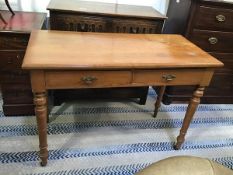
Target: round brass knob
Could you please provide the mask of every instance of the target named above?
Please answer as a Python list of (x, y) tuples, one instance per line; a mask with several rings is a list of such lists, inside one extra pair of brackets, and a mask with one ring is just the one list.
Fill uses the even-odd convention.
[(209, 43), (213, 45), (218, 43), (218, 39), (215, 37), (211, 37), (208, 39)]
[(216, 18), (216, 20), (219, 22), (223, 22), (227, 19), (226, 18), (225, 16), (220, 14), (221, 15), (217, 15)]

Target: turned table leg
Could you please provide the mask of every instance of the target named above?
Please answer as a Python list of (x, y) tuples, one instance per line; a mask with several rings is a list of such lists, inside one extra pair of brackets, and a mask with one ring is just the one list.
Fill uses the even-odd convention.
[(5, 0), (5, 4), (6, 4), (9, 10), (12, 14), (12, 15), (16, 15), (15, 14), (12, 9), (8, 1), (9, 0)]
[(47, 141), (47, 93), (45, 92), (38, 93), (36, 92), (35, 91), (34, 96), (35, 112), (37, 120), (38, 131), (39, 137), (39, 145), (40, 151), (39, 155), (41, 160), (41, 166), (45, 166), (47, 163), (48, 155), (48, 151), (47, 146), (48, 148)]
[(180, 149), (180, 148), (183, 143), (184, 142), (186, 133), (192, 120), (194, 114), (200, 102), (200, 98), (203, 96), (204, 90), (206, 88), (202, 87), (198, 87), (195, 92), (194, 92), (192, 97), (190, 101), (186, 112), (185, 117), (183, 121), (182, 128), (181, 128), (179, 136), (177, 138), (177, 142), (174, 147), (176, 150)]
[(155, 118), (157, 115), (159, 108), (160, 108), (162, 99), (166, 88), (166, 86), (161, 86), (159, 90), (159, 93), (156, 100), (154, 113), (153, 117)]

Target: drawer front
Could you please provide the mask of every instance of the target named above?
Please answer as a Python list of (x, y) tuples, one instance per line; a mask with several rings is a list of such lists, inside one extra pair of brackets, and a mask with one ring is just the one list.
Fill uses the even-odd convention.
[(30, 77), (28, 72), (26, 71), (21, 70), (18, 70), (14, 71), (2, 71), (0, 75), (0, 83), (25, 83), (30, 84)]
[(133, 84), (138, 85), (164, 85), (168, 86), (173, 85), (197, 85), (199, 84), (204, 86), (208, 85), (212, 77), (213, 73), (212, 71), (207, 71), (199, 69), (194, 69), (188, 70), (183, 69), (179, 70), (155, 70), (135, 71), (133, 77)]
[(33, 103), (27, 104), (5, 104), (4, 102), (3, 107), (3, 111), (5, 116), (17, 116), (24, 115), (22, 116), (29, 115), (35, 115), (34, 109), (34, 105)]
[(200, 6), (196, 13), (196, 15), (194, 27), (198, 29), (218, 30), (223, 31), (229, 31), (233, 32), (233, 10), (229, 9), (219, 8), (213, 8), (202, 6)]
[(46, 78), (46, 88), (50, 89), (54, 89), (75, 88), (88, 88), (107, 87), (124, 86), (130, 84), (132, 79), (132, 75), (130, 71), (60, 71), (62, 72), (56, 71), (50, 71), (52, 72), (47, 71), (45, 76)]
[(213, 53), (211, 52), (210, 54), (219, 60), (224, 63), (224, 68), (233, 70), (233, 53)]
[(12, 104), (29, 103), (33, 103), (33, 96), (30, 84), (26, 85), (27, 84), (3, 84), (1, 85), (2, 91), (2, 93), (4, 104)]
[(16, 69), (20, 69), (22, 64), (23, 59), (25, 54), (25, 51), (0, 51), (0, 71), (12, 70)]
[(233, 72), (231, 73), (227, 73), (221, 72), (223, 73), (218, 72), (216, 73), (215, 73), (212, 80), (211, 81), (210, 86), (206, 89), (205, 94), (205, 95), (210, 96), (217, 96), (215, 95), (222, 96), (232, 96), (233, 94)]
[(233, 33), (227, 32), (214, 32), (210, 31), (194, 30), (189, 38), (191, 41), (206, 51), (211, 52), (224, 52), (231, 53), (233, 48)]
[(25, 50), (27, 46), (29, 39), (30, 35), (28, 34), (13, 34), (5, 32), (1, 32), (3, 33), (0, 33), (0, 50), (9, 50), (20, 49)]
[(143, 34), (144, 33), (146, 34), (161, 33), (162, 28), (163, 24), (163, 21), (155, 21), (137, 20), (131, 20), (123, 19), (119, 20), (115, 19), (112, 23), (113, 23), (112, 29), (114, 33), (139, 33)]
[(51, 18), (50, 16), (51, 22), (51, 29), (54, 30), (74, 31), (87, 32), (105, 32), (107, 31), (106, 27), (107, 23), (106, 19), (104, 18), (93, 16), (84, 16), (75, 14), (75, 15), (70, 14), (66, 14), (60, 13), (58, 14), (51, 12)]

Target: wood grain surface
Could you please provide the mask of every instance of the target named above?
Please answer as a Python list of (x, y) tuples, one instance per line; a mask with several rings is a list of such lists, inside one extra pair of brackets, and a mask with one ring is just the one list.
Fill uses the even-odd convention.
[(40, 30), (32, 32), (27, 50), (24, 59), (22, 67), (25, 69), (85, 69), (83, 70), (92, 69), (127, 69), (132, 68), (132, 69), (169, 68), (196, 67), (194, 68), (203, 67), (216, 67), (223, 66), (222, 63), (193, 44), (180, 35), (141, 34), (125, 34), (103, 33), (89, 33), (58, 31), (38, 31)]

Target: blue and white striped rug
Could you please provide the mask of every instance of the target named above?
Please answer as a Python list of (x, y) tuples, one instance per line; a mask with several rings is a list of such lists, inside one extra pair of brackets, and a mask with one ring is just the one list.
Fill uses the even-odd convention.
[(172, 156), (179, 155), (192, 155), (211, 159), (233, 169), (233, 105), (200, 105), (186, 137), (186, 141), (181, 150), (176, 151), (172, 148), (180, 129), (187, 105), (178, 105), (162, 106), (156, 119), (152, 118), (152, 114), (154, 101), (153, 93), (151, 91), (145, 107), (131, 102), (84, 102), (66, 103), (59, 107), (55, 107), (52, 112), (48, 129), (49, 157), (49, 161), (47, 167), (40, 167), (38, 161), (38, 141), (35, 117), (4, 117), (1, 108), (0, 112), (0, 174), (6, 175), (13, 174), (69, 174), (92, 175), (106, 175), (110, 174), (119, 175), (130, 175), (136, 173), (141, 169), (156, 161)]

